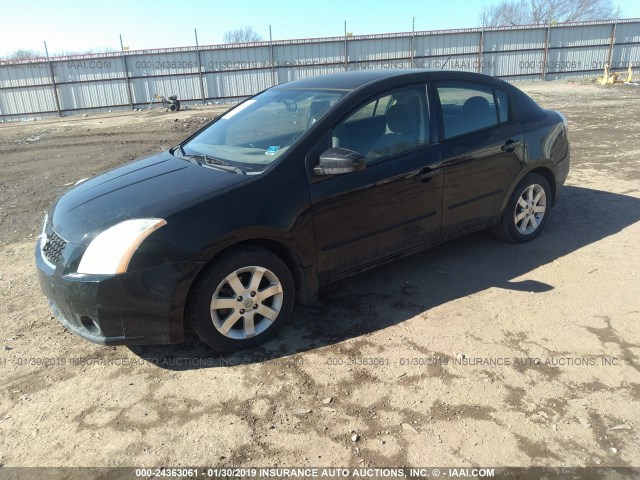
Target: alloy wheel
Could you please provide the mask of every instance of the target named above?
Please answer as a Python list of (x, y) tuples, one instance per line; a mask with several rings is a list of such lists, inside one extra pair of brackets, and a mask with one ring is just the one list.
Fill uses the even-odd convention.
[(517, 201), (514, 215), (514, 219), (517, 230), (523, 235), (529, 235), (536, 231), (541, 223), (546, 211), (546, 194), (544, 189), (541, 185), (535, 184), (531, 184), (523, 191)]
[(211, 299), (210, 308), (211, 318), (214, 326), (223, 336), (237, 340), (251, 338), (261, 334), (271, 326), (278, 316), (283, 304), (283, 290), (281, 282), (273, 272), (265, 268), (257, 266), (248, 266), (236, 270), (225, 277), (217, 287)]

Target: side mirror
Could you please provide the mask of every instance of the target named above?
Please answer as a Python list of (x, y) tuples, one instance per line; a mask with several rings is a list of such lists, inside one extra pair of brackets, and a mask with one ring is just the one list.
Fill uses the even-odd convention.
[(359, 170), (363, 170), (365, 167), (364, 157), (359, 153), (355, 151), (343, 148), (331, 148), (322, 153), (319, 160), (319, 165), (314, 168), (315, 175), (329, 175), (350, 173)]

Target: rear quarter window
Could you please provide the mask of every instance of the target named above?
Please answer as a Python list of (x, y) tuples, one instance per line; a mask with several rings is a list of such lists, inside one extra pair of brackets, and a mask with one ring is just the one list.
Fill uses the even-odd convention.
[(508, 95), (503, 91), (495, 88), (495, 97), (497, 102), (499, 122), (502, 123), (509, 121), (509, 102)]

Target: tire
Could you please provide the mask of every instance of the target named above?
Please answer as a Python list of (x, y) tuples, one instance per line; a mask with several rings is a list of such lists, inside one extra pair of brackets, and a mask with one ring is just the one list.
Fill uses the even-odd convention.
[(522, 180), (514, 190), (506, 207), (501, 216), (499, 223), (491, 230), (497, 237), (507, 241), (522, 243), (532, 240), (540, 234), (547, 221), (553, 201), (551, 190), (548, 181), (541, 175), (534, 173), (530, 173)]
[(169, 106), (170, 111), (174, 112), (178, 110), (179, 110), (179, 106), (177, 104), (173, 103)]
[(201, 340), (215, 349), (221, 351), (237, 351), (256, 346), (273, 337), (288, 319), (292, 312), (295, 296), (295, 284), (291, 273), (286, 265), (278, 256), (267, 250), (255, 247), (247, 247), (226, 253), (212, 262), (198, 279), (190, 294), (187, 305), (187, 317), (191, 325)]

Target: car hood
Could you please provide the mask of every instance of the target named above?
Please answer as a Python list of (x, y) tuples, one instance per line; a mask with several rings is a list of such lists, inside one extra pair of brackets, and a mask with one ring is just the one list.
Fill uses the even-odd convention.
[(183, 209), (222, 193), (230, 187), (247, 179), (247, 176), (206, 167), (175, 157), (167, 151), (119, 167), (81, 183), (62, 195), (52, 207), (49, 213), (49, 219), (55, 231), (64, 239), (75, 244), (87, 244), (101, 231), (124, 220), (139, 218), (166, 218)]

